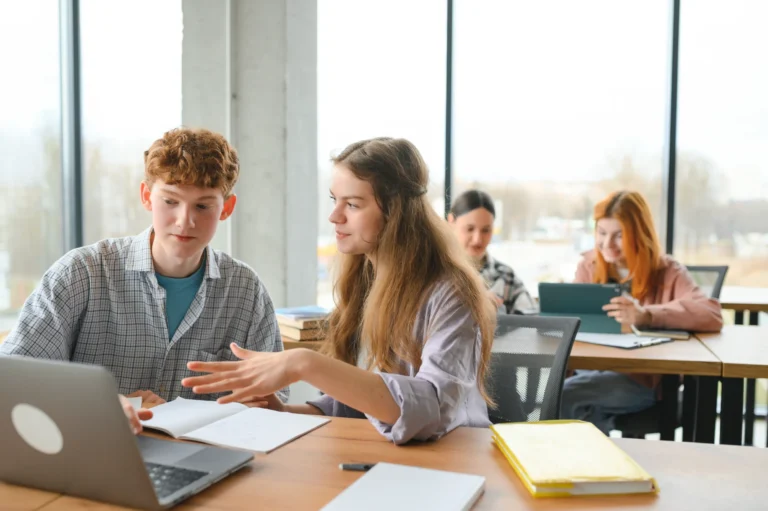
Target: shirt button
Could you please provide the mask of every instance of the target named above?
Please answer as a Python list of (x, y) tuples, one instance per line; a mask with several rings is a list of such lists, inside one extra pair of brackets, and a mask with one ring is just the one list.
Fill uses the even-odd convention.
[(161, 393), (165, 393), (166, 392), (166, 388), (164, 384), (162, 384), (161, 386), (160, 384), (159, 390)]

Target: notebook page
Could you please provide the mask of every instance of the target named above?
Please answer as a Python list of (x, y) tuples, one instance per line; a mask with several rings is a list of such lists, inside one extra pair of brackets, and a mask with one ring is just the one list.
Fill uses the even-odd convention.
[(189, 432), (205, 425), (248, 409), (248, 407), (239, 403), (219, 404), (214, 401), (190, 400), (179, 397), (174, 400), (152, 408), (153, 418), (142, 422), (143, 427), (162, 430), (177, 438)]
[(325, 424), (331, 420), (327, 417), (279, 412), (266, 409), (250, 408), (237, 414), (199, 428), (184, 435), (185, 439), (194, 440), (220, 446), (238, 448), (263, 453), (267, 453)]

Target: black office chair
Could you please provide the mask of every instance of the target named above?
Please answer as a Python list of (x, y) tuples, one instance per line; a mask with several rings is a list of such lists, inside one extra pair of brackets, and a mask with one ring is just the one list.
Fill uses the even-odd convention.
[[(661, 433), (661, 440), (674, 440), (674, 428), (682, 424), (684, 433), (684, 441), (691, 441), (693, 437), (693, 424), (686, 421), (694, 418), (695, 398), (698, 380), (696, 376), (683, 376), (683, 390), (679, 390), (674, 427), (668, 427), (663, 423), (665, 403), (657, 402), (654, 406), (636, 413), (621, 415), (616, 417), (615, 428), (621, 431), (623, 437), (634, 438), (644, 438), (646, 434)], [(728, 268), (728, 266), (686, 266), (695, 283), (710, 297), (719, 299)], [(686, 423), (682, 422), (685, 417)]]
[(726, 275), (729, 267), (727, 266), (699, 266), (691, 265), (686, 267), (693, 279), (703, 292), (712, 298), (719, 299)]
[(496, 403), (496, 409), (489, 409), (489, 417), (493, 423), (534, 421), (558, 419), (560, 415), (560, 404), (568, 359), (580, 322), (579, 318), (546, 317), (500, 314), (493, 348), (488, 385), (490, 394)]

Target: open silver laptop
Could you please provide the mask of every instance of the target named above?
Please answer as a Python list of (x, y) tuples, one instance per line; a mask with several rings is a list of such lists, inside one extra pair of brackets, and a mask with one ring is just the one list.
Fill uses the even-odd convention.
[(0, 481), (78, 496), (101, 501), (148, 510), (168, 508), (193, 495), (249, 463), (254, 457), (248, 452), (168, 441), (133, 435), (118, 399), (114, 379), (106, 369), (94, 366), (18, 357), (0, 357)]

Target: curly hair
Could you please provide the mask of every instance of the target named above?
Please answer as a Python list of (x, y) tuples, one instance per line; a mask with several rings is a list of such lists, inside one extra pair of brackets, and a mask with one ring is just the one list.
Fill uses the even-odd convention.
[(225, 198), (230, 196), (239, 176), (239, 162), (236, 150), (223, 136), (205, 129), (195, 129), (183, 127), (170, 130), (157, 140), (144, 152), (145, 172), (145, 181), (150, 188), (154, 182), (159, 179), (168, 184), (175, 185), (191, 185), (207, 188), (215, 188), (221, 190)]

